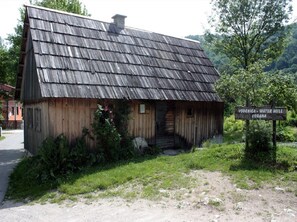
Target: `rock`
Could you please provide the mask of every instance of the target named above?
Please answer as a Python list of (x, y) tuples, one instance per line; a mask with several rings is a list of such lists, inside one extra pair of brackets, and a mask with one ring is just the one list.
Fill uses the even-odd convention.
[(287, 208), (285, 208), (284, 211), (289, 215), (293, 217), (295, 217), (297, 216), (293, 213), (295, 213), (294, 210)]
[(235, 209), (236, 210), (238, 211), (243, 210), (243, 203), (242, 202), (238, 202), (237, 204), (236, 202)]
[(143, 154), (145, 149), (149, 148), (148, 147), (148, 144), (144, 138), (140, 137), (135, 137), (137, 138), (134, 138), (132, 142), (133, 142), (134, 148), (137, 151), (141, 154)]
[(178, 150), (166, 149), (168, 150), (164, 150), (163, 153), (165, 155), (170, 156), (174, 156), (179, 154), (179, 151)]
[(285, 189), (279, 187), (275, 187), (275, 189), (276, 191), (285, 192)]

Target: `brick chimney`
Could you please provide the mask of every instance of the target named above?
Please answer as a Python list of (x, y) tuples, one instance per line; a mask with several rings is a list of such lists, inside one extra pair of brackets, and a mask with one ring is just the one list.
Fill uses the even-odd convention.
[(125, 28), (125, 18), (128, 17), (123, 15), (117, 14), (113, 16), (112, 19), (114, 20), (114, 24), (118, 27), (116, 28), (123, 29)]

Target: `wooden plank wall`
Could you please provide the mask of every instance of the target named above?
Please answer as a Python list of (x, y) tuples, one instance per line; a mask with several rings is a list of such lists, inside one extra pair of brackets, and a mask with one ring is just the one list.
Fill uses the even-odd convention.
[[(195, 102), (197, 103), (189, 102), (177, 102), (176, 105), (175, 134), (179, 136), (184, 139), (190, 144), (199, 146), (205, 140), (211, 138), (216, 135), (223, 135), (223, 103), (215, 103)], [(187, 109), (192, 109), (194, 115), (188, 116), (187, 114)]]
[[(129, 119), (128, 130), (129, 134), (133, 137), (141, 137), (145, 138), (148, 142), (149, 143), (155, 143), (155, 103), (153, 102), (149, 102), (133, 101), (131, 104), (131, 113)], [(146, 109), (146, 113), (140, 113), (139, 111), (139, 107), (140, 103), (145, 104)]]
[[(25, 119), (25, 146), (31, 153), (36, 154), (38, 148), (46, 137), (51, 136), (55, 138), (62, 133), (68, 138), (70, 142), (75, 142), (76, 138), (81, 137), (83, 128), (85, 127), (92, 131), (91, 125), (94, 118), (94, 113), (97, 108), (98, 100), (94, 99), (51, 99), (51, 100), (33, 104), (24, 104), (24, 114), (27, 115), (27, 108), (33, 108), (33, 114), (36, 107), (41, 110), (41, 132), (35, 131), (35, 127), (29, 129)], [(201, 102), (197, 103), (189, 102), (175, 102), (175, 124), (174, 129), (177, 136), (185, 140), (190, 144), (200, 145), (202, 141), (211, 138), (215, 135), (222, 135), (223, 127), (223, 103), (205, 103)], [(139, 105), (144, 102), (134, 100), (131, 104), (131, 112), (128, 126), (128, 130), (131, 136), (136, 137), (144, 137), (151, 144), (155, 144), (155, 116), (155, 102), (145, 102), (146, 110), (143, 114), (139, 112)], [(95, 141), (88, 139), (87, 142), (90, 147), (95, 147)], [(193, 109), (193, 115), (187, 116), (187, 110), (187, 109)], [(171, 130), (173, 126), (168, 126)]]
[[(35, 127), (31, 128), (25, 123), (25, 148), (31, 152), (31, 153), (36, 154), (38, 149), (42, 143), (45, 138), (50, 136), (55, 138), (62, 133), (68, 138), (71, 143), (76, 141), (75, 140), (82, 135), (82, 131), (84, 127), (88, 128), (91, 132), (91, 124), (93, 121), (94, 113), (97, 108), (98, 100), (57, 99), (52, 99), (52, 100), (41, 102), (36, 104), (24, 105), (25, 116), (28, 108), (33, 108), (33, 114), (35, 108), (41, 109), (41, 131), (39, 132), (35, 130)], [(92, 147), (94, 147), (95, 143), (92, 139), (87, 139), (87, 143)]]

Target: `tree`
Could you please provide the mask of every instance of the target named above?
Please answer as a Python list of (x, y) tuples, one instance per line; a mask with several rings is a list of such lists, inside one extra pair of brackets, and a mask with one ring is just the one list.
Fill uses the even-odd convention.
[(31, 4), (48, 8), (55, 9), (81, 15), (90, 16), (86, 8), (80, 1), (81, 0), (30, 0)]
[[(256, 98), (262, 90), (260, 81), (263, 77), (263, 73), (259, 69), (258, 64), (270, 62), (280, 56), (285, 46), (286, 42), (285, 24), (289, 21), (289, 18), (292, 11), (291, 0), (213, 0), (213, 5), (214, 15), (211, 19), (216, 35), (208, 34), (210, 40), (211, 39), (215, 49), (226, 55), (230, 60), (233, 66), (240, 69), (236, 73), (236, 77), (230, 85), (235, 87), (235, 92), (239, 85), (245, 86), (241, 90), (244, 96), (239, 102), (244, 102), (246, 106), (254, 105), (258, 102)], [(222, 84), (228, 86), (227, 79), (222, 78), (218, 85)], [(249, 119), (246, 122), (246, 135), (249, 135)], [(248, 152), (249, 143), (247, 139), (245, 152)], [(250, 82), (253, 77), (256, 81)]]
[(219, 52), (223, 53), (232, 60), (233, 64), (244, 69), (248, 69), (249, 65), (261, 60), (267, 61), (276, 59), (282, 52), (285, 46), (286, 41), (285, 25), (289, 20), (290, 15), (292, 11), (291, 0), (213, 0), (213, 16), (211, 21), (215, 29), (215, 33), (221, 37), (216, 38), (217, 35), (208, 35), (213, 41), (214, 46)]
[[(20, 10), (20, 18), (17, 25), (14, 29), (15, 33), (8, 35), (7, 39), (11, 45), (8, 49), (8, 56), (1, 58), (1, 63), (5, 63), (5, 69), (8, 77), (7, 78), (8, 81), (6, 83), (13, 85), (15, 85), (16, 78), (21, 45), (22, 41), (23, 24), (25, 12), (22, 7)], [(50, 8), (68, 12), (83, 15), (90, 16), (85, 6), (78, 0), (30, 0), (30, 3), (34, 5)], [(0, 71), (2, 72), (1, 67), (0, 66)], [(0, 48), (0, 53), (2, 52)]]

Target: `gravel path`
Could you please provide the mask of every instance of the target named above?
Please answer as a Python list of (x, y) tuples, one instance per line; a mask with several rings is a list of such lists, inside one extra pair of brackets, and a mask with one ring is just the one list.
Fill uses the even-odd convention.
[[(120, 198), (102, 199), (81, 199), (76, 202), (66, 201), (60, 205), (56, 204), (33, 204), (14, 203), (6, 200), (0, 208), (1, 221), (6, 222), (37, 222), (48, 221), (52, 222), (69, 221), (83, 221), (129, 222), (134, 221), (147, 222), (151, 221), (156, 222), (181, 222), (200, 221), (204, 222), (239, 221), (249, 221), (254, 222), (258, 221), (271, 222), (292, 222), (297, 221), (297, 198), (294, 193), (285, 191), (285, 188), (277, 187), (269, 187), (256, 190), (246, 190), (238, 189), (235, 185), (231, 183), (229, 178), (218, 172), (194, 171), (190, 175), (200, 179), (199, 185), (190, 190), (186, 189), (161, 191), (169, 194), (156, 201), (144, 200), (142, 199), (130, 201), (124, 200)], [(171, 198), (178, 193), (180, 198)]]

